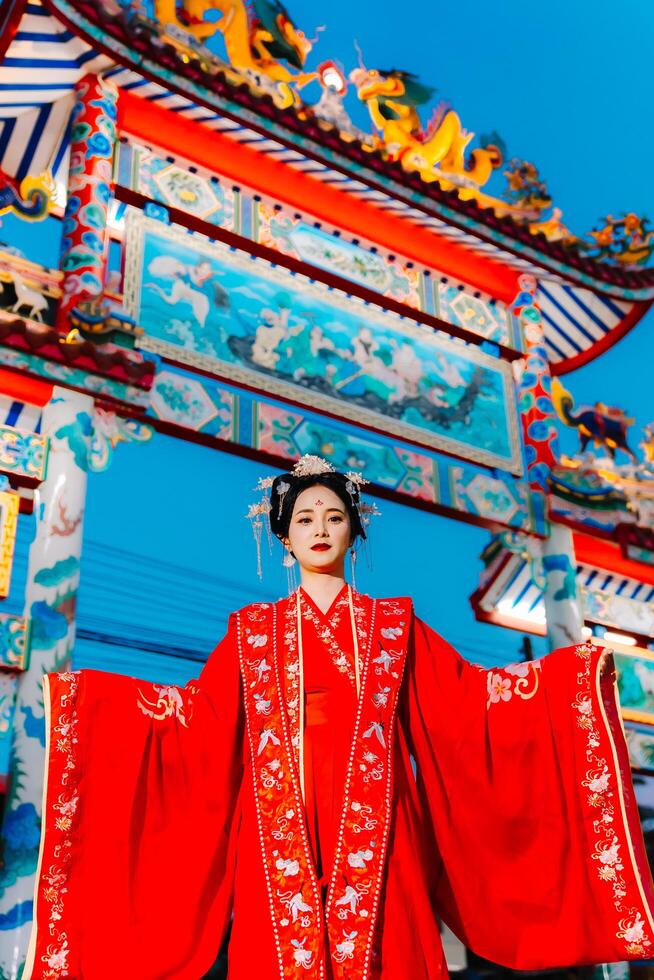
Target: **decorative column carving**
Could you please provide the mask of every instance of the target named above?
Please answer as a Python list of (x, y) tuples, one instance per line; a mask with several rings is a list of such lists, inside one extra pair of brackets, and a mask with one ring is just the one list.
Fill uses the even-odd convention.
[(582, 642), (584, 621), (583, 606), (579, 595), (576, 578), (576, 563), (572, 533), (569, 528), (559, 524), (550, 523), (550, 534), (542, 543), (542, 565), (544, 576), (544, 600), (548, 638), (550, 650)]
[(552, 467), (558, 460), (558, 436), (555, 422), (556, 414), (551, 399), (551, 378), (545, 343), (542, 317), (535, 298), (537, 283), (532, 275), (521, 275), (519, 279), (520, 292), (513, 304), (512, 310), (518, 317), (523, 339), (525, 355), (523, 360), (516, 363), (516, 378), (518, 389), (518, 406), (523, 432), (533, 529), (540, 534), (547, 534), (547, 509), (548, 479)]
[(93, 75), (86, 75), (75, 85), (76, 100), (71, 119), (70, 148), (70, 163), (60, 260), (60, 267), (63, 272), (63, 293), (58, 307), (57, 326), (60, 332), (68, 334), (70, 310), (81, 304), (100, 305), (103, 297), (109, 237), (107, 223), (111, 189), (113, 159), (117, 136), (116, 124), (118, 95), (113, 83)]

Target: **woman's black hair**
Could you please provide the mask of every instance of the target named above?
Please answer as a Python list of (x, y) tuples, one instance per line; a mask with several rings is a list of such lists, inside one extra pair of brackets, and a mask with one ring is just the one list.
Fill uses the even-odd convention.
[(358, 510), (359, 498), (359, 487), (344, 474), (337, 472), (325, 472), (318, 474), (299, 476), (289, 473), (282, 474), (274, 479), (271, 490), (271, 507), (269, 515), (270, 525), (273, 532), (281, 541), (287, 538), (295, 502), (299, 494), (312, 486), (321, 485), (333, 491), (341, 500), (350, 519), (352, 545), (358, 537), (367, 538)]

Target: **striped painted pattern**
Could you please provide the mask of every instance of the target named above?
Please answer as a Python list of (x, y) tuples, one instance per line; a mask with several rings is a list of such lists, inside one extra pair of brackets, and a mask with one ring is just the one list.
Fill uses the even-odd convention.
[(582, 353), (604, 338), (620, 323), (633, 307), (632, 303), (622, 301), (579, 287), (541, 280), (539, 286), (537, 297), (545, 324), (546, 345), (551, 363), (558, 363)]
[(73, 100), (72, 89), (77, 80), (88, 71), (103, 71), (112, 63), (106, 56), (98, 54), (48, 14), (38, 1), (29, 2), (18, 30), (0, 67), (0, 165), (7, 174), (21, 179), (29, 173), (39, 173), (46, 169), (51, 171), (56, 180), (66, 174), (66, 157), (68, 146), (68, 125)]
[[(492, 605), (503, 615), (533, 623), (544, 624), (546, 619), (542, 592), (533, 581), (529, 564), (521, 559), (515, 558), (512, 562), (511, 573), (492, 601)], [(583, 591), (598, 592), (607, 597), (618, 596), (635, 604), (642, 604), (646, 612), (654, 599), (654, 587), (636, 580), (613, 574), (581, 563), (577, 568), (577, 584)], [(494, 591), (491, 585), (489, 593)], [(643, 619), (650, 619), (650, 614)], [(620, 627), (616, 622), (613, 626)]]
[(13, 399), (5, 395), (0, 395), (0, 424), (13, 427), (24, 432), (31, 432), (40, 433), (41, 429), (42, 411), (41, 407)]

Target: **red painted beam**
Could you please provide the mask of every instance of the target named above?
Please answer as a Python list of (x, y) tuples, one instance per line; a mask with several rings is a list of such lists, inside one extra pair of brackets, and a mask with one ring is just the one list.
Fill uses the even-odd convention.
[(0, 394), (19, 402), (25, 402), (29, 405), (38, 405), (42, 407), (50, 401), (53, 386), (46, 381), (40, 381), (25, 374), (19, 374), (6, 368), (0, 368)]
[(654, 585), (654, 567), (624, 557), (618, 544), (577, 531), (573, 531), (573, 538), (576, 562), (590, 565), (614, 574), (634, 579), (649, 585)]
[(321, 182), (265, 155), (248, 145), (238, 143), (227, 134), (214, 131), (123, 90), (119, 100), (119, 130), (151, 145), (173, 154), (179, 154), (196, 165), (279, 200), (320, 220), (337, 225), (358, 236), (369, 239), (389, 250), (463, 281), (503, 302), (511, 302), (517, 294), (517, 271), (506, 264), (477, 255), (463, 246), (358, 199), (335, 187)]

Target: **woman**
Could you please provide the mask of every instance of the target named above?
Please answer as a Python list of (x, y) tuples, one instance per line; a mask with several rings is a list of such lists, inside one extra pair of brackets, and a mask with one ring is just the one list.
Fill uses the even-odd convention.
[(277, 603), (258, 603), (237, 611), (197, 682), (180, 689), (92, 671), (47, 676), (45, 687), (50, 726), (43, 834), (34, 931), (25, 976), (196, 980), (211, 966), (233, 912), (229, 980), (302, 977), (436, 980), (446, 973), (437, 920), (440, 915), (476, 953), (509, 967), (524, 969), (649, 957), (653, 948), (652, 893), (608, 656), (589, 644), (555, 652), (541, 661), (488, 671), (468, 663), (413, 614), (409, 598), (374, 600), (344, 584), (344, 558), (364, 532), (369, 510), (360, 501), (358, 474), (340, 474), (318, 457), (302, 457), (292, 472), (262, 483), (272, 492), (250, 511), (258, 539), (265, 519), (300, 568), (301, 587)]

